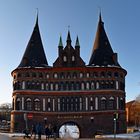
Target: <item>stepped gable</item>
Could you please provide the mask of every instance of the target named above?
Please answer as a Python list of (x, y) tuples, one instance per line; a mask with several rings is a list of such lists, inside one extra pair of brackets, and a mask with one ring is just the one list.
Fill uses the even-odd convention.
[(80, 46), (78, 37), (77, 37), (75, 45), (75, 48), (72, 47), (71, 42), (72, 42), (71, 40), (70, 31), (68, 31), (68, 33), (66, 43), (66, 47), (63, 47), (62, 38), (60, 37), (58, 48), (58, 57), (54, 63), (53, 64), (54, 67), (81, 67), (85, 66), (85, 63), (80, 56)]
[(104, 21), (103, 23), (101, 15), (100, 13), (99, 19), (96, 35), (93, 48), (90, 59), (89, 64), (89, 66), (109, 66), (107, 65), (115, 66), (119, 66), (120, 68), (119, 62), (118, 64), (117, 53), (114, 53), (111, 46), (108, 38), (104, 28)]
[(47, 67), (48, 65), (48, 64), (45, 54), (42, 42), (40, 33), (39, 29), (38, 20), (38, 15), (37, 18), (35, 26), (32, 34), (27, 46), (24, 54), (20, 64), (18, 67), (18, 68), (23, 67)]

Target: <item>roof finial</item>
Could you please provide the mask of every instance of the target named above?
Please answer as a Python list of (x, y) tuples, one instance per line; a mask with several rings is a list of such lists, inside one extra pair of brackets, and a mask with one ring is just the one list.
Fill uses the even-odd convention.
[(70, 25), (69, 24), (68, 29), (67, 42), (69, 44), (71, 44), (71, 40), (70, 33), (69, 27), (70, 29)]
[(36, 24), (38, 24), (38, 18), (39, 12), (38, 8), (36, 8), (37, 12)]
[(70, 29), (70, 25), (68, 25), (68, 32)]
[(99, 8), (99, 22), (102, 22), (101, 9), (101, 7), (97, 7)]

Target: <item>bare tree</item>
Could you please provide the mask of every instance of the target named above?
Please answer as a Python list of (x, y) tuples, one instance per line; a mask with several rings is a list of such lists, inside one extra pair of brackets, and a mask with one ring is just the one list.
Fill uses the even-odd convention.
[(3, 120), (9, 121), (10, 120), (10, 116), (12, 108), (12, 107), (11, 103), (4, 103), (0, 105), (0, 119)]

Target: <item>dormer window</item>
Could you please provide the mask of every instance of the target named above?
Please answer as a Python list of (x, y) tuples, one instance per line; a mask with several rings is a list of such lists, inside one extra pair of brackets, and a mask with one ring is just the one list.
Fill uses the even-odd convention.
[(72, 61), (75, 61), (75, 56), (72, 56)]
[(67, 62), (67, 57), (65, 56), (63, 56), (63, 61), (66, 62)]

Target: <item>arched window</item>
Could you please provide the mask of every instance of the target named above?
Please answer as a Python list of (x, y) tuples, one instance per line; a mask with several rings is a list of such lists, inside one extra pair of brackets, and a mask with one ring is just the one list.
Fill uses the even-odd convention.
[(16, 101), (16, 110), (20, 110), (20, 106), (21, 106), (20, 102), (20, 98), (17, 98)]
[(55, 90), (58, 90), (59, 88), (58, 83), (55, 83)]
[(86, 84), (86, 89), (89, 90), (90, 88), (90, 83), (88, 81)]
[(46, 83), (46, 90), (49, 90), (49, 85), (50, 84)]
[(119, 76), (118, 72), (115, 72), (114, 75), (115, 78), (118, 78)]
[(48, 73), (46, 73), (46, 78), (49, 79), (49, 77), (50, 77)]
[(32, 74), (32, 77), (36, 77), (36, 73), (34, 71)]
[(36, 111), (40, 111), (41, 110), (40, 105), (40, 101), (37, 97), (34, 101), (34, 110)]
[(59, 112), (60, 110), (60, 98), (58, 98), (57, 102), (57, 106)]
[(53, 87), (53, 83), (50, 83), (50, 90), (54, 90)]
[(112, 77), (112, 73), (111, 72), (107, 72), (107, 77), (110, 78)]
[(93, 97), (90, 97), (90, 110), (93, 110)]
[(51, 100), (52, 99), (48, 98), (47, 103), (47, 110), (50, 111), (51, 111)]
[(75, 56), (72, 56), (72, 61), (75, 61)]
[(83, 78), (84, 75), (81, 71), (80, 74), (80, 78)]
[(113, 110), (114, 109), (115, 109), (114, 97), (110, 97), (109, 99), (108, 108), (109, 109)]
[(80, 106), (80, 112), (83, 108), (83, 102), (81, 97), (79, 98)]
[(81, 90), (85, 90), (85, 85), (83, 81), (81, 84)]
[(99, 82), (97, 80), (96, 85), (96, 89), (99, 89)]
[(77, 73), (75, 71), (73, 74), (73, 78), (76, 79), (77, 77)]
[(96, 88), (95, 87), (93, 80), (91, 83), (91, 88), (92, 90)]
[(90, 72), (86, 73), (86, 77), (89, 78), (90, 77), (90, 73), (88, 73)]
[(27, 98), (25, 103), (25, 107), (27, 111), (31, 111), (32, 110), (31, 99), (29, 98)]
[(65, 76), (63, 72), (61, 73), (60, 74), (60, 78), (63, 79), (65, 78)]
[(104, 97), (101, 98), (101, 104), (100, 102), (101, 108), (101, 110), (105, 110), (107, 105), (106, 102), (106, 98)]
[(53, 78), (58, 78), (58, 74), (56, 73), (55, 72), (53, 76), (55, 77)]
[(25, 74), (25, 77), (30, 77), (29, 73), (27, 71)]
[(68, 72), (66, 76), (69, 80), (71, 78), (71, 74)]
[(119, 87), (119, 83), (120, 82), (116, 81), (116, 88), (118, 91)]
[(105, 72), (101, 72), (101, 78), (104, 78), (105, 76)]
[(98, 73), (96, 72), (94, 72), (93, 75), (94, 78), (97, 78), (98, 77)]
[(67, 57), (65, 56), (63, 56), (63, 61), (66, 62), (67, 62)]
[(125, 99), (121, 98), (120, 99), (120, 109), (123, 110), (125, 109)]
[(40, 73), (37, 75), (41, 78), (44, 76), (42, 75), (44, 74)]
[(41, 90), (44, 90), (44, 83), (41, 83)]

